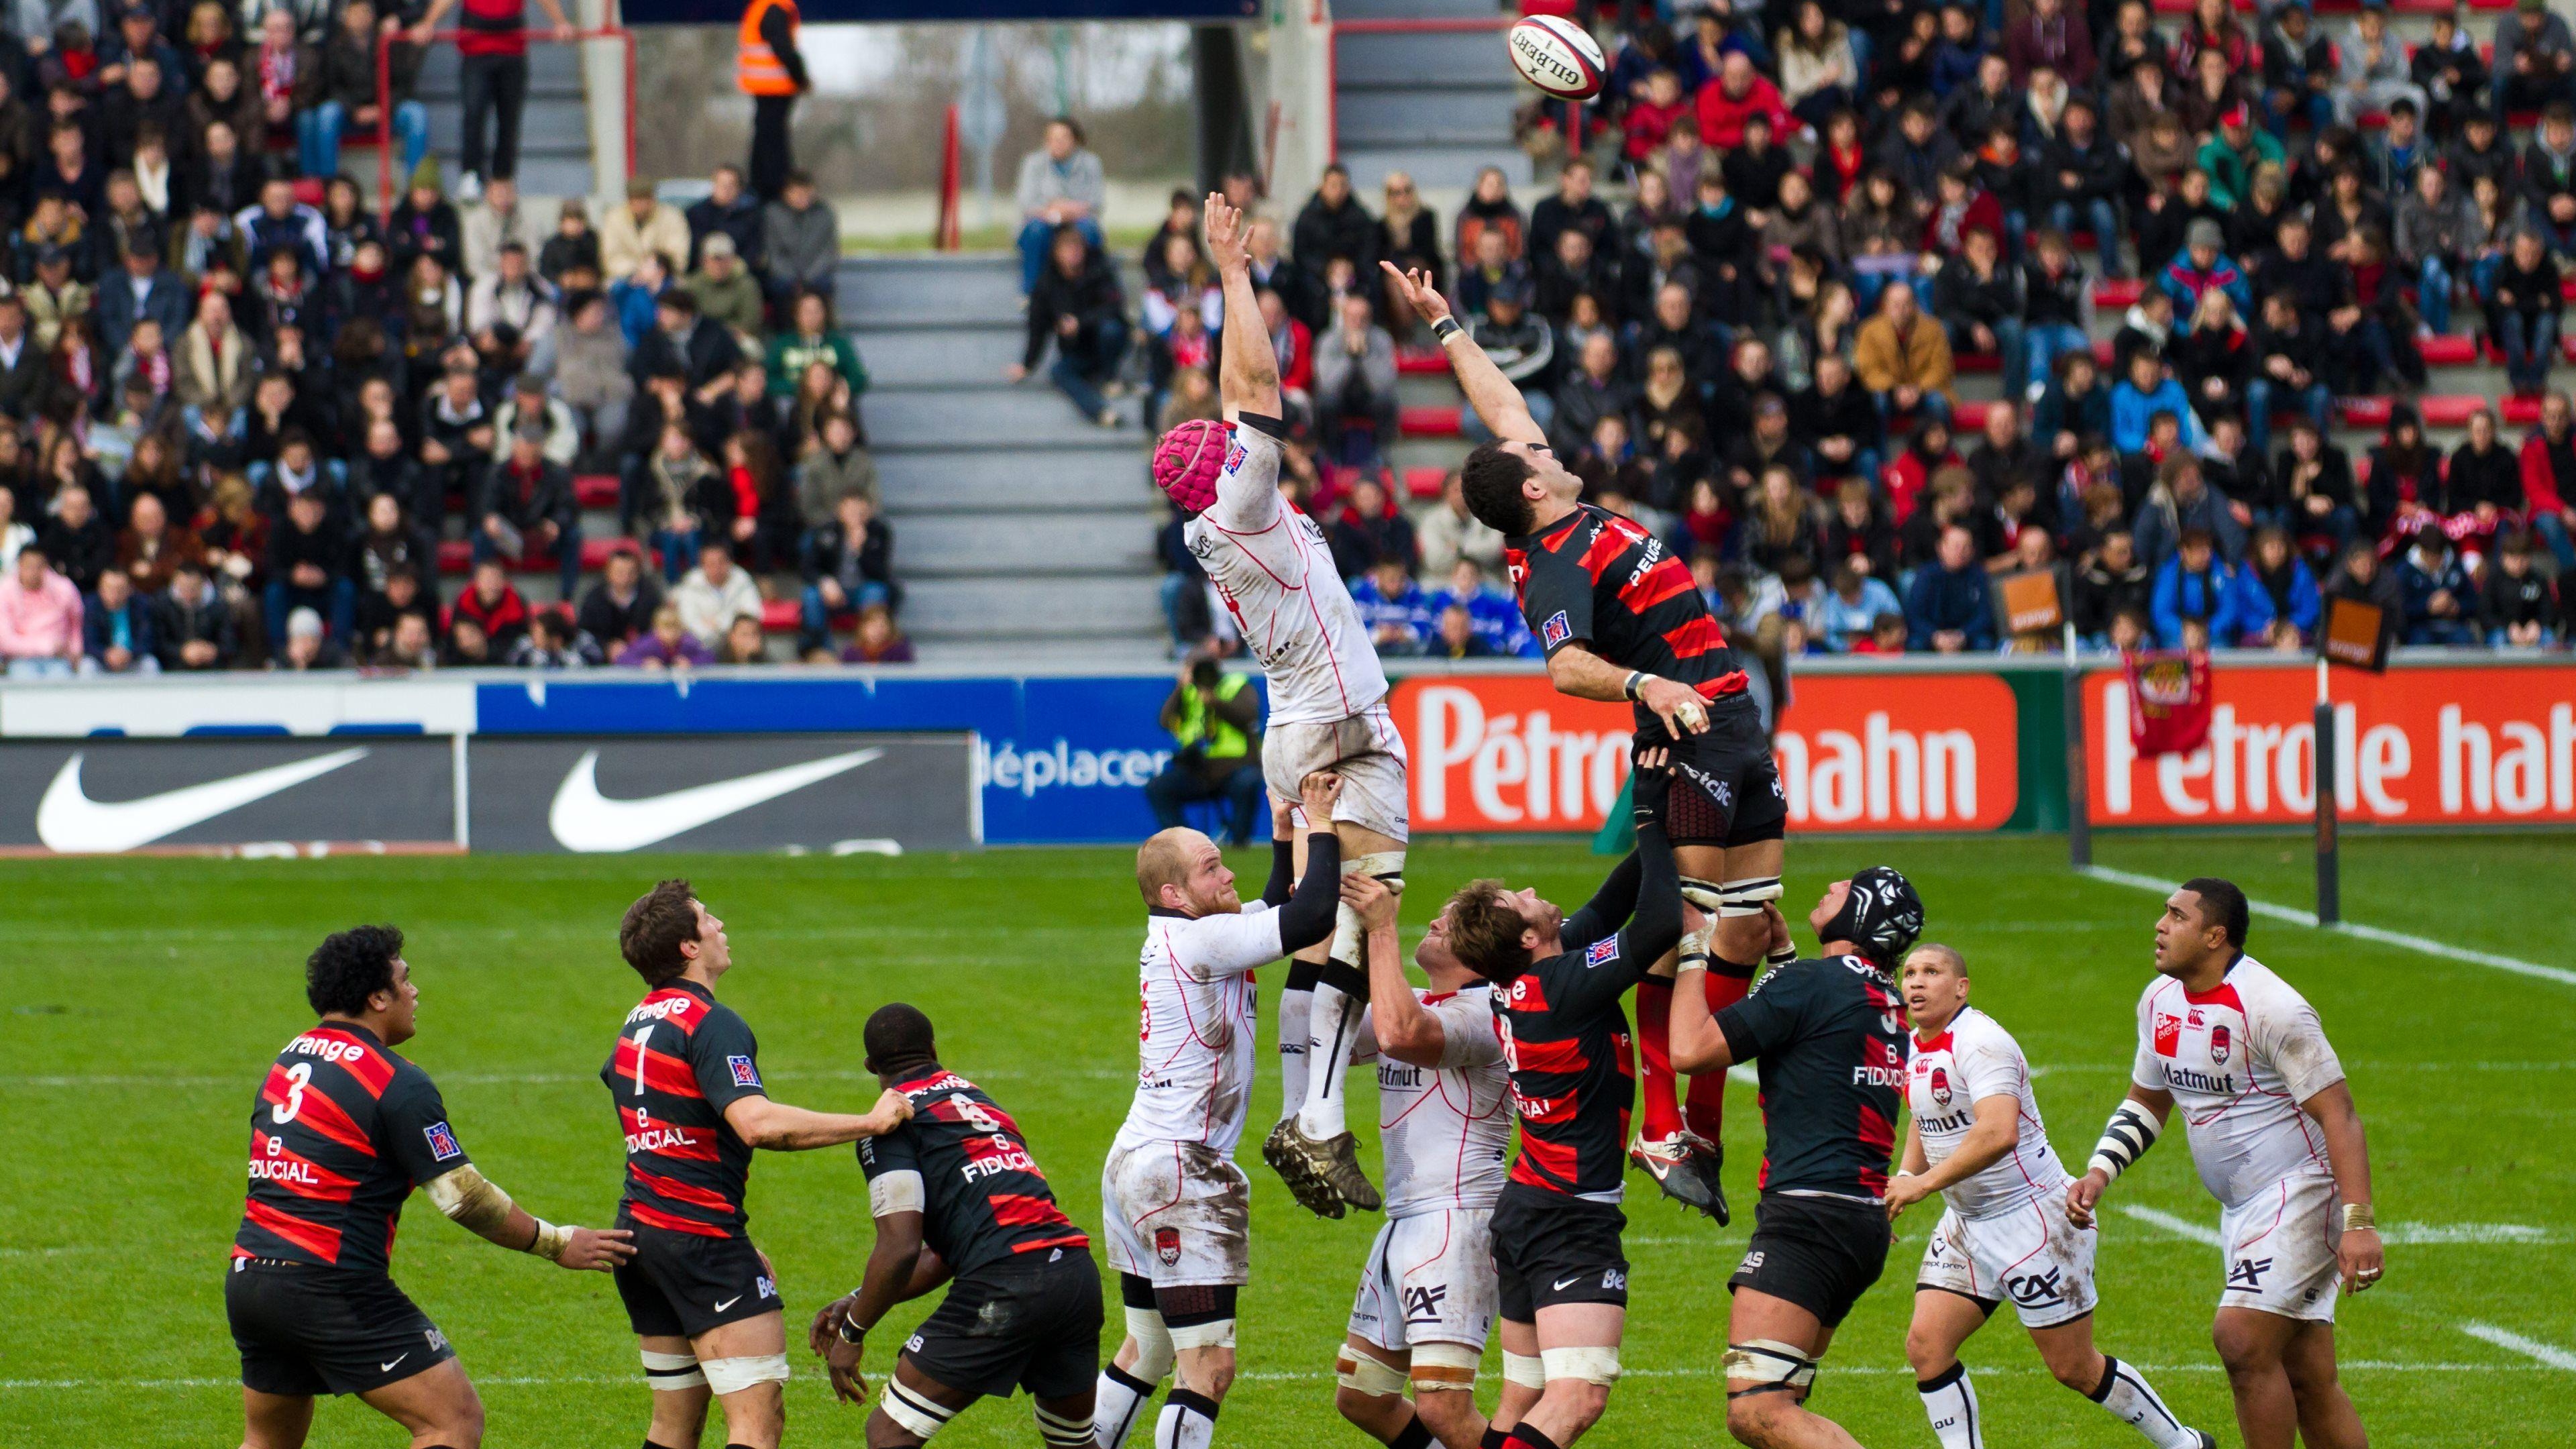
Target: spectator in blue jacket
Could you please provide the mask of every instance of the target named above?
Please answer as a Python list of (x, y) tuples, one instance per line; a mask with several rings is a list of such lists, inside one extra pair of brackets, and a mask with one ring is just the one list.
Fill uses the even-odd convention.
[(1817, 636), (1825, 648), (1835, 653), (1848, 652), (1855, 645), (1871, 639), (1878, 617), (1903, 612), (1892, 586), (1846, 562), (1836, 567), (1818, 615)]
[(158, 251), (147, 245), (124, 250), (119, 271), (102, 278), (96, 292), (100, 347), (106, 358), (122, 358), (136, 323), (145, 319), (160, 322), (164, 338), (177, 339), (186, 331), (193, 306), (186, 280), (163, 269)]
[(2183, 444), (2196, 452), (2208, 446), (2206, 436), (2181, 382), (2167, 375), (2160, 353), (2144, 347), (2131, 355), (2128, 375), (2111, 390), (2111, 441), (2122, 455), (2137, 453), (2145, 447), (2152, 419), (2159, 413), (2171, 413), (2179, 425)]
[(2158, 644), (2165, 649), (2187, 648), (2186, 625), (2198, 624), (2206, 631), (2203, 637), (2210, 644), (2234, 640), (2240, 634), (2228, 600), (2234, 573), (2219, 556), (2208, 530), (2194, 528), (2183, 533), (2177, 552), (2158, 569), (2151, 607)]
[(2234, 574), (2226, 603), (2235, 634), (2218, 642), (2249, 648), (2271, 648), (2287, 653), (2301, 652), (2312, 644), (2321, 613), (2321, 590), (2312, 572), (2294, 548), (2288, 533), (2278, 528), (2264, 528), (2257, 535), (2247, 560)]
[(83, 654), (78, 666), (80, 673), (159, 673), (152, 604), (136, 592), (130, 578), (122, 569), (110, 567), (99, 573), (95, 592), (86, 600), (82, 616)]
[(2481, 641), (2477, 626), (2478, 602), (2475, 584), (2452, 550), (2449, 539), (2438, 526), (2418, 529), (2411, 546), (2394, 570), (2405, 612), (2405, 642), (2417, 645), (2475, 645)]
[(2223, 254), (2224, 235), (2219, 221), (2203, 216), (2186, 227), (2186, 245), (2164, 268), (2157, 278), (2159, 288), (2173, 299), (2178, 331), (2189, 331), (2190, 319), (2197, 314), (2201, 294), (2213, 288), (2227, 292), (2239, 317), (2255, 316), (2250, 284), (2235, 263)]
[(1473, 559), (1461, 555), (1452, 565), (1447, 588), (1430, 599), (1428, 606), (1435, 620), (1453, 606), (1464, 610), (1475, 632), (1492, 656), (1539, 656), (1535, 639), (1529, 634), (1520, 609), (1513, 596), (1486, 583), (1482, 567)]
[(1997, 646), (1989, 577), (1978, 556), (1975, 540), (1967, 528), (1953, 523), (1939, 535), (1935, 562), (1917, 570), (1908, 592), (1905, 611), (1913, 650), (1945, 653), (1990, 652)]
[(1412, 577), (1409, 565), (1402, 556), (1381, 556), (1351, 590), (1352, 600), (1380, 656), (1418, 655), (1435, 633), (1437, 615), (1430, 598)]

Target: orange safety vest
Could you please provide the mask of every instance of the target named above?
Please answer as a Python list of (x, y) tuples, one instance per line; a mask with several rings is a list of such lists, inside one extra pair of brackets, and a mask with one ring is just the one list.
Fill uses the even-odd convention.
[(799, 24), (799, 15), (794, 0), (751, 0), (741, 19), (738, 37), (737, 82), (742, 92), (755, 96), (794, 96), (798, 89), (782, 62), (760, 35), (761, 22), (771, 8), (784, 9), (792, 29)]

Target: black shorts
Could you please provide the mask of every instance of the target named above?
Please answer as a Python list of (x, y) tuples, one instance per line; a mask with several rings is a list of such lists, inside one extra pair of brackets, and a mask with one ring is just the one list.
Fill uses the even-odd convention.
[(1840, 1325), (1860, 1296), (1882, 1276), (1893, 1233), (1881, 1206), (1855, 1199), (1766, 1194), (1757, 1205), (1756, 1224), (1740, 1266), (1728, 1280), (1731, 1289), (1748, 1288), (1788, 1301), (1814, 1314), (1828, 1329)]
[(1759, 712), (1748, 703), (1713, 705), (1707, 731), (1682, 738), (1675, 750), (1675, 779), (1668, 812), (1668, 833), (1674, 845), (1715, 845), (1730, 848), (1785, 838), (1785, 797), (1770, 742), (1763, 734)]
[(1099, 1348), (1104, 1315), (1098, 1268), (1088, 1249), (1054, 1249), (1038, 1263), (1011, 1262), (983, 1268), (952, 1283), (944, 1300), (906, 1341), (901, 1355), (935, 1383), (978, 1395), (1007, 1396), (1020, 1387), (1040, 1399), (1064, 1399), (1092, 1389), (1100, 1366)]
[(1511, 1184), (1502, 1193), (1490, 1221), (1492, 1257), (1498, 1276), (1500, 1318), (1514, 1322), (1533, 1322), (1537, 1309), (1568, 1303), (1607, 1303), (1626, 1306), (1629, 1264), (1620, 1245), (1626, 1219), (1619, 1207)]
[(783, 1300), (752, 1242), (744, 1235), (719, 1238), (640, 1225), (621, 1209), (615, 1226), (632, 1230), (635, 1256), (612, 1271), (634, 1332), (639, 1335), (693, 1338), (718, 1326), (782, 1310)]
[(243, 1386), (267, 1394), (304, 1397), (365, 1392), (402, 1380), (456, 1357), (446, 1337), (388, 1276), (258, 1259), (234, 1259), (224, 1287), (227, 1315), (240, 1359)]

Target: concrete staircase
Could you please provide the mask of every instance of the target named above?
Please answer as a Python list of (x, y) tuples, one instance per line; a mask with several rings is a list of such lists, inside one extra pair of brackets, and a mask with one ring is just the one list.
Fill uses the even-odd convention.
[[(1402, 34), (1344, 32), (1336, 41), (1335, 73), (1338, 151), (1362, 196), (1375, 200), (1387, 171), (1406, 170), (1423, 188), (1466, 189), (1483, 166), (1501, 165), (1517, 190), (1533, 182), (1531, 161), (1511, 140), (1511, 112), (1528, 91), (1515, 79), (1500, 30)], [(1493, 0), (1337, 0), (1333, 10), (1337, 21), (1389, 19), (1488, 20), (1502, 16)]]
[(1086, 420), (1040, 374), (1015, 387), (1003, 378), (1024, 337), (1015, 256), (983, 255), (852, 258), (839, 271), (837, 308), (870, 370), (873, 385), (861, 405), (881, 475), (888, 519), (897, 527), (896, 565), (906, 587), (904, 626), (934, 659), (1017, 645), (1135, 663), (1161, 658), (1163, 647), (1152, 545), (1160, 514), (1146, 476), (1146, 438), (1126, 401), (1121, 426), (1106, 430)]
[[(523, 112), (518, 178), (522, 195), (540, 197), (590, 196), (594, 189), (591, 145), (579, 46), (532, 41), (529, 47), (530, 75), (528, 98)], [(462, 132), (462, 106), (457, 53), (452, 43), (440, 42), (423, 59), (416, 95), (430, 110), (430, 152), (440, 160), (450, 189), (457, 182)], [(529, 8), (528, 24), (540, 33), (547, 23), (541, 11)]]

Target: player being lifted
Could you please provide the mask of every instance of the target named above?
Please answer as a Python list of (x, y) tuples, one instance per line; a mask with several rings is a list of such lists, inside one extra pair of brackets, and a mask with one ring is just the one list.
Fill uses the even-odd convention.
[(1922, 1261), (1907, 1351), (1927, 1413), (1943, 1449), (1985, 1449), (1982, 1415), (1958, 1348), (2008, 1299), (2056, 1379), (2135, 1428), (2157, 1449), (2216, 1449), (2215, 1437), (2180, 1424), (2137, 1367), (2099, 1353), (2093, 1340), (2095, 1234), (2070, 1224), (2065, 1191), (2071, 1180), (2048, 1143), (2026, 1059), (2012, 1036), (1969, 1000), (1970, 981), (1963, 957), (1949, 946), (1925, 942), (1905, 960), (1900, 983), (1912, 1029), (1907, 1077), (1909, 1122), (1898, 1175), (1886, 1187), (1886, 1210), (1891, 1222), (1910, 1205), (1939, 1193), (1945, 1204)]
[(2196, 877), (2170, 894), (2155, 930), (2156, 979), (2143, 991), (2137, 1010), (2138, 1043), (2129, 1093), (2113, 1114), (2083, 1176), (2068, 1190), (2070, 1220), (2089, 1227), (2105, 1188), (2151, 1146), (2177, 1104), (2187, 1123), (2191, 1154), (2204, 1185), (2223, 1206), (2220, 1228), (2225, 1278), (2212, 1336), (2227, 1370), (2245, 1449), (2363, 1449), (2366, 1431), (2337, 1374), (2332, 1320), (2339, 1289), (2357, 1293), (2372, 1287), (2384, 1273), (2383, 1244), (2374, 1226), (2370, 1167), (2364, 1131), (2341, 1067), (2312, 1006), (2283, 979), (2244, 952), (2250, 910), (2241, 889), (2222, 879)]
[[(1412, 988), (1403, 973), (1395, 894), (1370, 876), (1343, 876), (1342, 894), (1366, 926), (1372, 1001), (1367, 1019), (1379, 1064), (1379, 1108), (1387, 1218), (1369, 1249), (1337, 1366), (1337, 1405), (1344, 1417), (1394, 1449), (1479, 1449), (1490, 1425), (1474, 1404), (1477, 1373), (1497, 1309), (1489, 1220), (1505, 1179), (1512, 1116), (1493, 990), (1450, 951), (1443, 922), (1435, 920), (1414, 958), (1431, 983), (1427, 992)], [(1494, 1423), (1506, 1432), (1539, 1396), (1538, 1389), (1507, 1381)], [(1413, 1404), (1401, 1397), (1409, 1379)]]
[[(1850, 1309), (1881, 1274), (1892, 1238), (1883, 1201), (1905, 1073), (1905, 1030), (1893, 970), (1921, 933), (1924, 908), (1910, 883), (1894, 869), (1876, 865), (1829, 886), (1808, 917), (1822, 955), (1777, 967), (1748, 998), (1713, 1014), (1686, 980), (1704, 968), (1699, 957), (1683, 954), (1671, 1025), (1673, 1062), (1682, 1072), (1719, 1073), (1738, 1062), (1757, 1060), (1766, 1147), (1754, 1232), (1728, 1285), (1733, 1294), (1725, 1366), (1728, 1429), (1740, 1442), (1762, 1449), (1858, 1449), (1842, 1427), (1804, 1408), (1821, 1361)], [(1765, 908), (1773, 952), (1789, 945), (1788, 925), (1775, 908)]]
[(816, 1112), (772, 1101), (764, 1092), (753, 1034), (739, 1015), (714, 998), (714, 987), (733, 966), (723, 922), (705, 910), (686, 880), (664, 880), (630, 906), (619, 927), (620, 954), (646, 982), (647, 994), (626, 1016), (601, 1078), (611, 1093), (623, 1128), (627, 1166), (617, 1222), (634, 1233), (637, 1255), (615, 1274), (653, 1396), (647, 1443), (659, 1449), (696, 1449), (711, 1396), (723, 1405), (728, 1446), (776, 1449), (783, 1431), (783, 1381), (789, 1376), (782, 1305), (773, 1268), (747, 1236), (746, 1189), (753, 1149), (800, 1150), (845, 1144), (892, 1130), (910, 1114), (904, 1098), (888, 1091), (865, 1116)]
[[(1186, 422), (1161, 439), (1152, 462), (1156, 482), (1188, 519), (1184, 536), (1268, 676), (1269, 712), (1262, 752), (1264, 775), (1276, 800), (1296, 800), (1307, 777), (1330, 770), (1345, 783), (1333, 826), (1341, 842), (1340, 871), (1377, 876), (1400, 888), (1409, 811), (1404, 747), (1386, 706), (1387, 683), (1367, 631), (1344, 587), (1322, 529), (1279, 497), (1278, 478), (1284, 425), (1276, 355), (1263, 327), (1236, 324), (1221, 336), (1221, 396), (1227, 422)], [(1347, 1129), (1344, 1083), (1368, 991), (1359, 921), (1339, 904), (1328, 954), (1292, 966), (1281, 1007), (1282, 1066), (1290, 1106), (1264, 1145), (1264, 1157), (1308, 1209), (1338, 1218), (1345, 1204), (1374, 1211), (1382, 1199), (1357, 1162), (1357, 1143)], [(1204, 209), (1209, 250), (1222, 279), (1226, 317), (1258, 319), (1241, 213), (1212, 192)]]
[[(1528, 627), (1546, 650), (1549, 676), (1559, 692), (1582, 699), (1633, 702), (1637, 745), (1672, 750), (1675, 784), (1667, 822), (1684, 898), (1706, 914), (1682, 948), (1709, 957), (1700, 985), (1714, 1011), (1744, 998), (1771, 936), (1762, 908), (1780, 895), (1786, 806), (1775, 763), (1745, 674), (1684, 565), (1648, 529), (1580, 500), (1581, 482), (1556, 459), (1520, 394), (1460, 326), (1425, 274), (1381, 266), (1434, 331), (1471, 406), (1497, 440), (1475, 448), (1462, 468), (1466, 503), (1477, 518), (1505, 535), (1506, 559)], [(1724, 1073), (1695, 1078), (1682, 1107), (1667, 1044), (1672, 985), (1660, 975), (1638, 986), (1638, 1029), (1645, 1076), (1643, 1126), (1630, 1154), (1669, 1195), (1724, 1222), (1728, 1215), (1719, 1175)]]
[(1661, 815), (1672, 789), (1663, 751), (1650, 749), (1638, 755), (1633, 803), (1638, 845), (1588, 904), (1570, 918), (1531, 890), (1508, 892), (1495, 880), (1472, 881), (1445, 906), (1437, 932), (1457, 961), (1491, 984), (1522, 1144), (1491, 1219), (1508, 1412), (1530, 1390), (1539, 1395), (1506, 1433), (1488, 1433), (1487, 1442), (1510, 1449), (1560, 1449), (1597, 1423), (1619, 1371), (1629, 1272), (1622, 1245), (1625, 1145), (1634, 1093), (1631, 1047), (1621, 997), (1682, 937), (1682, 902)]
[(225, 1284), (226, 1312), (241, 1362), (246, 1449), (298, 1449), (309, 1433), (317, 1394), (352, 1394), (404, 1427), (422, 1449), (479, 1449), (484, 1423), (480, 1401), (446, 1337), (389, 1277), (389, 1257), (402, 1207), (417, 1184), (448, 1218), (500, 1246), (541, 1256), (569, 1269), (607, 1269), (631, 1255), (626, 1232), (555, 1226), (530, 1216), (476, 1169), (452, 1129), (439, 1091), (425, 1072), (392, 1050), (415, 1035), (419, 993), (402, 953), (403, 933), (389, 926), (363, 926), (328, 936), (306, 962), (306, 996), (320, 1019), (279, 1052), (253, 1105), (246, 1199)]
[(1258, 1022), (1253, 970), (1328, 937), (1337, 913), (1340, 855), (1331, 821), (1343, 782), (1324, 773), (1302, 781), (1308, 870), (1292, 891), (1292, 843), (1275, 839), (1273, 869), (1261, 900), (1246, 906), (1215, 842), (1187, 827), (1159, 831), (1137, 851), (1137, 884), (1149, 912), (1140, 955), (1142, 1025), (1136, 1093), (1103, 1167), (1102, 1194), (1109, 1262), (1119, 1277), (1128, 1333), (1096, 1388), (1094, 1412), (1099, 1449), (1121, 1449), (1162, 1377), (1179, 1371), (1152, 1435), (1155, 1449), (1205, 1449), (1233, 1375), (1236, 1297), (1248, 1278), (1249, 1181), (1231, 1158), (1247, 1120)]
[(905, 1342), (864, 1432), (869, 1449), (922, 1445), (978, 1397), (1029, 1389), (1040, 1440), (1051, 1449), (1093, 1449), (1092, 1400), (1103, 1316), (1098, 1273), (1087, 1236), (1065, 1217), (1011, 1117), (977, 1086), (940, 1065), (931, 1023), (919, 1009), (900, 1003), (878, 1009), (864, 1026), (865, 1069), (912, 1104), (912, 1118), (893, 1132), (857, 1144), (877, 1234), (860, 1287), (819, 1311), (808, 1334), (811, 1347), (826, 1359), (835, 1392), (846, 1402), (865, 1402), (865, 1386), (858, 1373), (865, 1336), (893, 1306), (950, 1282), (949, 1294)]

